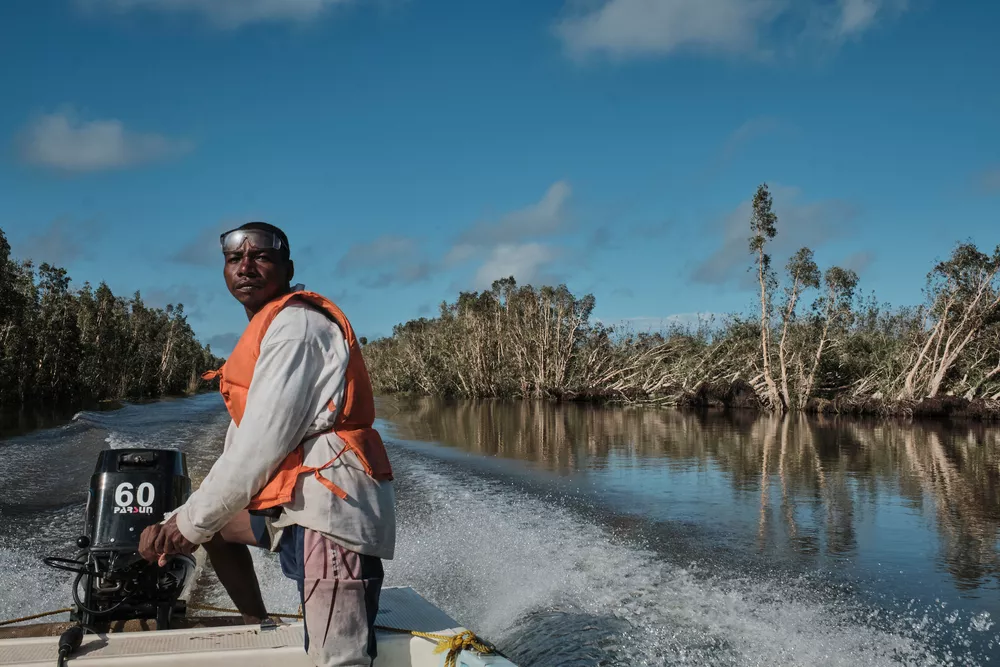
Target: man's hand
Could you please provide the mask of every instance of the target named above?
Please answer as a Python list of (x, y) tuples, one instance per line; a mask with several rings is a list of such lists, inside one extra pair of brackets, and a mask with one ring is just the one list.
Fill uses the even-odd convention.
[(141, 535), (139, 545), (139, 554), (149, 562), (157, 562), (161, 566), (165, 565), (169, 555), (178, 554), (190, 554), (199, 546), (187, 540), (179, 530), (176, 523), (176, 515), (172, 515), (165, 523), (149, 525)]

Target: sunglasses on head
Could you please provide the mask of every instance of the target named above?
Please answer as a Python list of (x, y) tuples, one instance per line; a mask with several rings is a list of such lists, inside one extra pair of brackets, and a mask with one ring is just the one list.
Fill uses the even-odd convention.
[(220, 237), (223, 253), (233, 252), (242, 247), (245, 242), (249, 241), (252, 246), (259, 249), (270, 249), (279, 250), (286, 246), (278, 235), (270, 231), (255, 229), (236, 229), (223, 233)]

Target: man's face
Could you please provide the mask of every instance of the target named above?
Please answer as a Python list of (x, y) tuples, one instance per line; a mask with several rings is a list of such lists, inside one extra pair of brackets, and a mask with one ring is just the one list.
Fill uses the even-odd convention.
[(284, 292), (293, 276), (293, 266), (291, 262), (282, 258), (278, 250), (256, 248), (248, 238), (237, 250), (225, 253), (224, 275), (229, 291), (246, 309), (250, 314), (255, 313), (272, 300)]

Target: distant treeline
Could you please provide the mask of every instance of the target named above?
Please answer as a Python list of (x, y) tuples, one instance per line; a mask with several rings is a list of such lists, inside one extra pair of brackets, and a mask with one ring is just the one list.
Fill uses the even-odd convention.
[(836, 265), (821, 272), (808, 248), (797, 251), (779, 277), (767, 252), (779, 225), (766, 184), (755, 193), (748, 229), (748, 257), (758, 286), (753, 315), (733, 315), (692, 326), (673, 326), (657, 333), (637, 333), (589, 321), (595, 302), (593, 295), (575, 296), (565, 287), (518, 286), (512, 278), (497, 280), (487, 292), (462, 292), (454, 303), (443, 303), (437, 318), (423, 318), (395, 326), (391, 337), (374, 340), (364, 347), (376, 390), (385, 394), (401, 392), (476, 397), (537, 397), (580, 398), (679, 405), (717, 405), (757, 407), (778, 412), (801, 410), (900, 413), (998, 413), (1000, 392), (1000, 247), (988, 254), (965, 242), (928, 272), (925, 303), (914, 307), (893, 308), (858, 295), (858, 275)]
[(11, 406), (89, 400), (150, 398), (188, 393), (198, 388), (198, 372), (221, 365), (221, 360), (213, 356), (208, 346), (202, 346), (196, 339), (180, 304), (163, 309), (146, 307), (137, 291), (130, 300), (116, 296), (104, 282), (94, 289), (87, 282), (78, 290), (70, 290), (70, 279), (65, 270), (43, 263), (36, 269), (30, 261), (17, 262), (10, 257), (11, 246), (0, 229), (0, 405)]

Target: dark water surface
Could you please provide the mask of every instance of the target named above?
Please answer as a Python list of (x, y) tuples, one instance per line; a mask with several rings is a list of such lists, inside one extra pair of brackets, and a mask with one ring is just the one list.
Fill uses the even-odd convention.
[[(410, 585), (526, 665), (987, 665), (1000, 661), (999, 627), (1000, 430), (980, 427), (730, 415), (547, 404), (384, 399), (378, 409), (397, 479), (399, 526), (397, 558), (387, 564), (387, 585)], [(68, 553), (81, 528), (86, 490), (97, 452), (106, 447), (160, 446), (184, 449), (197, 484), (221, 449), (228, 418), (217, 395), (210, 395), (100, 412), (80, 412), (70, 424), (0, 440), (0, 619), (65, 606), (70, 597), (67, 578), (39, 563), (43, 555)], [(298, 597), (269, 554), (254, 555), (271, 608), (294, 612)], [(202, 579), (200, 596), (219, 605), (229, 602), (210, 574)]]
[(64, 424), (72, 420), (73, 416), (83, 410), (104, 411), (119, 409), (123, 404), (116, 401), (90, 401), (83, 404), (52, 405), (16, 407), (0, 407), (0, 440), (29, 433), (39, 429), (53, 428)]

